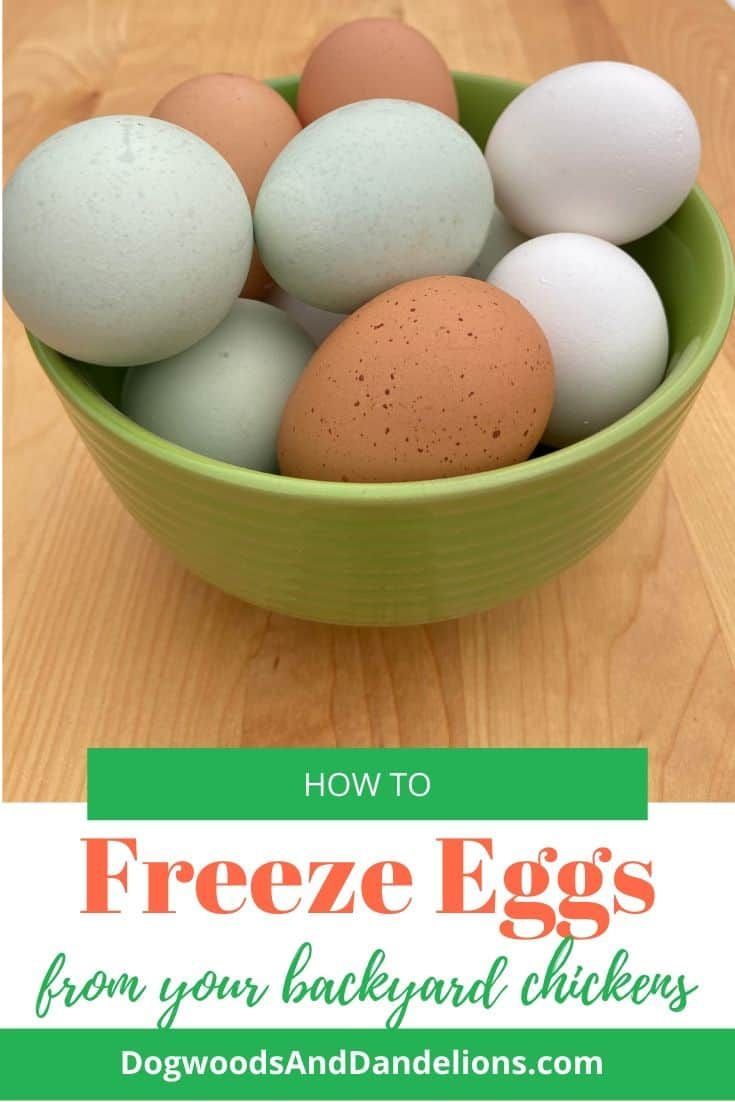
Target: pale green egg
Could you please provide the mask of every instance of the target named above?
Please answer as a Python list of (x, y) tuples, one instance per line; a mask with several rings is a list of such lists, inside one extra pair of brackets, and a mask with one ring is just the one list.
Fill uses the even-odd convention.
[(97, 117), (61, 130), (36, 147), (18, 166), (4, 192), (4, 293), (11, 307), (30, 331), (59, 352), (88, 363), (119, 366), (145, 363), (173, 355), (204, 337), (224, 318), (242, 287), (252, 254), (252, 221), (247, 197), (233, 169), (216, 150), (191, 132), (158, 119), (130, 115)]
[(259, 193), (254, 212), (255, 240), (265, 265), (277, 284), (299, 300), (331, 312), (348, 313), (390, 287), (424, 275), (463, 274), (479, 254), (487, 235), (493, 208), (493, 185), (484, 155), (469, 134), (445, 114), (419, 103), (384, 98), (349, 104), (317, 119), (287, 145), (269, 169)]
[(127, 416), (157, 435), (197, 453), (235, 465), (263, 471), (276, 471), (276, 439), (283, 409), (290, 392), (315, 349), (314, 342), (282, 311), (258, 300), (238, 299), (223, 322), (209, 335), (185, 351), (163, 361), (129, 369), (125, 379), (121, 405)]

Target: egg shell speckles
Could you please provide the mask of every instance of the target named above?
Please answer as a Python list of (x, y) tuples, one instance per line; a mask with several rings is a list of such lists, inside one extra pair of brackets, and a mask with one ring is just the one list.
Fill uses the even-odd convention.
[(144, 363), (171, 356), (206, 336), (225, 317), (243, 284), (252, 256), (252, 223), (247, 197), (234, 171), (220, 154), (194, 134), (164, 121), (140, 116), (100, 116), (62, 130), (36, 147), (16, 170), (5, 189), (4, 288), (7, 300), (25, 325), (46, 344), (81, 361), (118, 366)]
[(492, 181), (485, 159), (469, 134), (447, 116), (422, 104), (393, 100), (372, 100), (349, 105), (322, 117), (298, 134), (273, 163), (262, 185), (254, 213), (255, 239), (266, 267), (278, 285), (302, 301), (328, 311), (347, 314), (387, 288), (420, 276), (464, 273), (477, 257), (486, 238), (493, 209)]
[(540, 439), (553, 403), (553, 366), (547, 342), (537, 323), (515, 299), (496, 288), (469, 277), (446, 276), (413, 280), (379, 295), (342, 323), (317, 350), (288, 400), (279, 434), (279, 463), (282, 474), (321, 480), (360, 482), (409, 481), (461, 475), (509, 465), (528, 458)]

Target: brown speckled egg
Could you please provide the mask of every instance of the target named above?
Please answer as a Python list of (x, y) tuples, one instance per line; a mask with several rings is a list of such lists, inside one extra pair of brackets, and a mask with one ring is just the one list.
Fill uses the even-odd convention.
[(395, 19), (383, 18), (362, 18), (339, 26), (318, 43), (307, 60), (299, 85), (297, 111), (304, 125), (337, 108), (356, 101), (377, 98), (390, 98), (417, 101), (441, 111), (458, 121), (458, 107), (455, 89), (448, 67), (432, 43), (417, 30)]
[[(284, 147), (301, 129), (298, 117), (281, 96), (269, 86), (246, 75), (222, 73), (200, 75), (185, 81), (166, 94), (151, 112), (153, 116), (175, 124), (193, 132), (213, 146), (229, 163), (237, 174), (246, 192), (252, 212), (261, 184), (270, 166)], [(254, 249), (250, 270), (242, 294), (247, 297), (261, 297), (273, 282)]]
[(468, 277), (442, 276), (411, 280), (379, 295), (342, 322), (315, 352), (287, 402), (279, 433), (278, 450), (281, 474), (320, 480), (359, 482), (411, 481), (461, 475), (507, 466), (528, 458), (540, 440), (551, 411), (554, 392), (553, 364), (547, 340), (537, 322), (517, 300), (492, 285)]

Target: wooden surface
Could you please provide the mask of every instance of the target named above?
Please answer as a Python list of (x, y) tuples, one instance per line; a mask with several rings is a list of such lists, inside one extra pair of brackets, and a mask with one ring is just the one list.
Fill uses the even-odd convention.
[[(87, 745), (322, 745), (326, 746), (645, 745), (651, 750), (651, 796), (655, 799), (735, 800), (735, 338), (732, 334), (662, 472), (623, 527), (584, 562), (530, 597), (483, 615), (424, 629), (350, 630), (308, 625), (241, 605), (186, 574), (135, 525), (97, 473), (32, 356), (18, 321), (6, 311), (5, 430), (6, 612), (5, 799), (82, 799)], [(627, 60), (652, 68), (679, 86), (697, 114), (705, 144), (701, 181), (735, 237), (735, 13), (724, 0), (399, 0), (393, 2), (292, 0), (137, 0), (6, 0), (6, 175), (33, 146), (55, 130), (96, 113), (147, 113), (165, 90), (196, 72), (224, 69), (264, 76), (298, 71), (315, 36), (338, 21), (366, 13), (399, 15), (429, 35), (454, 67), (528, 80), (575, 61), (600, 58)]]

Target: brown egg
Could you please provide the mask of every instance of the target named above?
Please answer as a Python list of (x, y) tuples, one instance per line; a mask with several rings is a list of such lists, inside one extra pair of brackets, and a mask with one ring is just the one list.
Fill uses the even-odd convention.
[(339, 26), (319, 42), (307, 60), (299, 85), (297, 112), (304, 126), (330, 111), (349, 103), (372, 98), (392, 98), (416, 101), (435, 108), (458, 121), (457, 97), (450, 72), (438, 51), (419, 31), (397, 20), (384, 18), (363, 18)]
[[(198, 135), (220, 152), (236, 172), (246, 192), (252, 210), (261, 184), (270, 166), (284, 147), (301, 129), (297, 116), (281, 96), (267, 85), (246, 75), (216, 73), (198, 76), (185, 81), (166, 94), (151, 112), (153, 116), (178, 125)], [(249, 274), (242, 294), (248, 297), (261, 297), (273, 282), (255, 250)]]
[(321, 480), (367, 482), (407, 481), (460, 475), (506, 466), (528, 458), (540, 440), (552, 408), (554, 388), (553, 366), (548, 343), (539, 325), (517, 300), (485, 282), (461, 276), (426, 277), (404, 283), (374, 298), (339, 325), (314, 354), (288, 400), (280, 428), (278, 446), (281, 474)]

